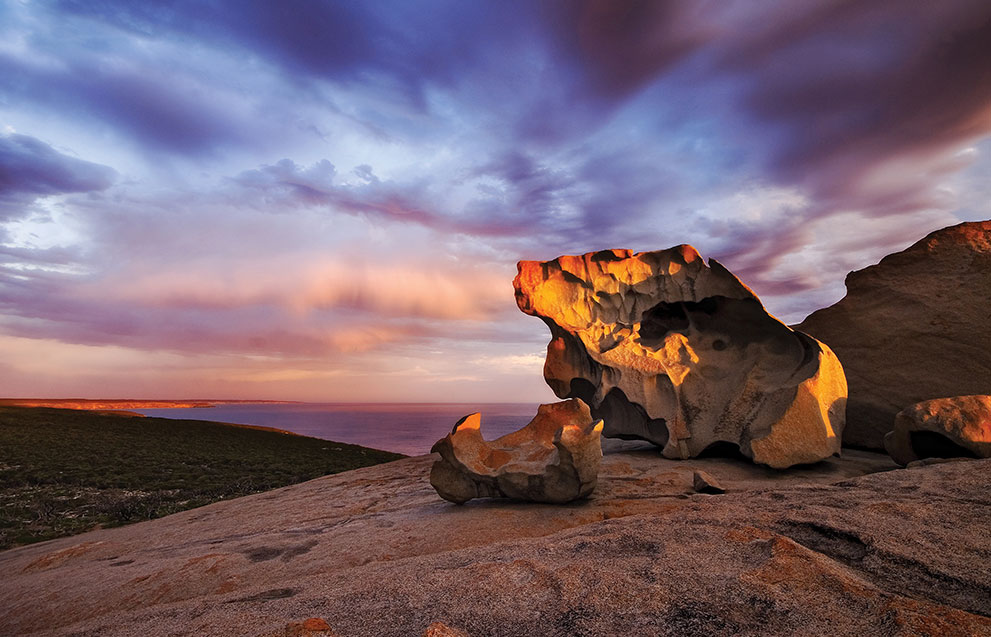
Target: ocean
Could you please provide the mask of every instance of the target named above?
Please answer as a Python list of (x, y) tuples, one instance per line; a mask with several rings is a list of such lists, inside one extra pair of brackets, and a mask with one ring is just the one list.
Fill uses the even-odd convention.
[(538, 403), (403, 403), (347, 404), (325, 403), (255, 404), (244, 403), (202, 408), (131, 409), (144, 415), (164, 418), (206, 420), (277, 428), (303, 435), (411, 455), (426, 454), (435, 442), (449, 433), (460, 417), (480, 411), (483, 437), (488, 441), (525, 426), (536, 414)]

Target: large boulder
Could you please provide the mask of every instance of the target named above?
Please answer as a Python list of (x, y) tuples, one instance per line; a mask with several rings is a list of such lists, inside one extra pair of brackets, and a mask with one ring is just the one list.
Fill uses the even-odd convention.
[(902, 465), (921, 459), (935, 457), (945, 458), (954, 457), (991, 458), (991, 395), (975, 395), (929, 400), (910, 406), (896, 415), (893, 430), (884, 437), (884, 444), (891, 458)]
[(815, 312), (795, 327), (829, 344), (842, 363), (850, 386), (844, 444), (883, 450), (883, 436), (892, 429), (895, 414), (911, 405), (928, 399), (991, 393), (991, 221), (958, 224), (932, 233), (905, 250), (885, 257), (878, 264), (849, 274), (846, 279), (847, 295), (835, 305)]
[(603, 436), (646, 439), (662, 447), (666, 458), (692, 458), (713, 447), (734, 447), (756, 462), (779, 468), (818, 461), (839, 451), (844, 423), (846, 384), (842, 368), (830, 349), (815, 339), (787, 327), (767, 312), (753, 292), (713, 258), (707, 264), (693, 247), (684, 245), (666, 250), (633, 254), (627, 250), (608, 250), (577, 256), (563, 256), (548, 262), (522, 261), (514, 285), (520, 310), (543, 319), (551, 331), (543, 377), (558, 397), (579, 397), (591, 407), (593, 417), (604, 420)]
[(588, 496), (595, 489), (600, 459), (602, 455), (600, 440), (602, 422), (593, 422), (587, 405), (576, 399), (559, 403), (540, 405), (534, 419), (522, 429), (489, 442), (484, 440), (481, 433), (479, 412), (466, 416), (456, 424), (451, 434), (437, 442), (430, 451), (440, 453), (441, 458), (433, 464), (429, 481), (442, 498), (460, 504), (477, 497), (498, 497), (552, 503), (564, 503)]

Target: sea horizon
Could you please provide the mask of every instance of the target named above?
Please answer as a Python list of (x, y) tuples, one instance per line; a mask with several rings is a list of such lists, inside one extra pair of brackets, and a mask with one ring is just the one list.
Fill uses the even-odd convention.
[[(68, 402), (76, 401), (83, 402), (132, 402), (183, 403), (190, 402), (236, 404), (306, 404), (329, 405), (355, 405), (378, 404), (390, 405), (469, 404), (490, 404), (501, 405), (526, 404), (542, 404), (538, 401), (384, 401), (329, 401), (307, 400), (255, 399), (184, 398), (92, 398), (74, 397), (58, 398), (30, 396), (26, 397), (14, 396), (0, 397), (0, 403), (13, 401)], [(553, 403), (556, 399), (549, 397), (545, 400)]]
[(434, 443), (448, 434), (459, 419), (472, 413), (481, 413), (483, 435), (488, 441), (524, 427), (533, 417), (540, 402), (498, 402), (358, 402), (342, 403), (240, 401), (200, 407), (129, 408), (125, 410), (148, 416), (180, 420), (203, 420), (275, 428), (301, 435), (410, 455), (427, 454)]

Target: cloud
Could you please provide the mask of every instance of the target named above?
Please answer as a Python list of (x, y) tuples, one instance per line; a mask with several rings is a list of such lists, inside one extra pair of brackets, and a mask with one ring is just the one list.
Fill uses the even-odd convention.
[[(856, 201), (866, 213), (892, 214), (931, 202), (931, 184), (947, 154), (991, 131), (991, 50), (985, 45), (991, 36), (991, 6), (981, 1), (908, 5), (892, 0), (867, 4), (825, 0), (788, 6), (778, 4), (591, 2), (567, 4), (570, 16), (559, 35), (570, 45), (594, 92), (615, 101), (660, 81), (673, 90), (729, 100), (723, 109), (715, 102), (713, 112), (724, 118), (728, 136), (752, 145), (752, 153), (763, 160), (769, 176), (779, 184), (803, 187), (818, 201), (837, 207)], [(893, 157), (900, 161), (902, 179), (880, 183), (877, 172), (893, 173), (886, 167)]]
[[(451, 268), (446, 261), (413, 263), (375, 262), (373, 258), (338, 260), (318, 255), (294, 255), (268, 258), (261, 261), (236, 262), (228, 260), (212, 265), (198, 261), (187, 267), (177, 264), (165, 271), (131, 269), (116, 276), (112, 275), (83, 290), (104, 300), (115, 300), (163, 309), (233, 310), (255, 306), (272, 306), (301, 317), (322, 310), (345, 309), (404, 319), (418, 318), (480, 321), (489, 319), (513, 305), (508, 263), (504, 272), (494, 272), (470, 262)], [(204, 271), (215, 273), (204, 277)]]
[(0, 54), (0, 71), (6, 78), (4, 89), (6, 99), (22, 108), (40, 107), (57, 114), (65, 114), (71, 104), (71, 117), (95, 120), (104, 130), (136, 141), (141, 145), (158, 151), (195, 156), (215, 153), (226, 145), (246, 145), (250, 139), (250, 130), (227, 95), (216, 87), (210, 87), (187, 74), (148, 69), (132, 61), (116, 60), (111, 65), (94, 59), (91, 53), (82, 51), (75, 55), (66, 55), (71, 51), (62, 51), (64, 58), (54, 63), (41, 64), (35, 60)]
[[(20, 337), (53, 338), (76, 344), (118, 344), (137, 349), (277, 355), (295, 359), (401, 345), (405, 348), (430, 339), (475, 336), (484, 340), (500, 332), (489, 322), (515, 310), (511, 286), (511, 262), (494, 272), (486, 261), (460, 260), (447, 253), (435, 255), (368, 252), (368, 241), (358, 241), (355, 250), (319, 251), (320, 244), (334, 238), (289, 218), (296, 230), (286, 235), (259, 235), (255, 226), (259, 219), (273, 219), (267, 211), (231, 216), (230, 208), (205, 206), (187, 212), (199, 224), (194, 233), (174, 232), (186, 215), (160, 215), (167, 202), (141, 204), (125, 199), (116, 202), (121, 211), (101, 203), (96, 234), (86, 237), (89, 244), (114, 248), (89, 250), (82, 269), (51, 269), (59, 259), (75, 266), (81, 253), (69, 248), (34, 250), (7, 248), (0, 252), (0, 330)], [(212, 231), (224, 242), (203, 241)]]
[(335, 184), (336, 169), (330, 162), (324, 159), (309, 167), (299, 166), (287, 157), (274, 164), (243, 172), (232, 179), (240, 186), (263, 195), (268, 203), (296, 208), (316, 206), (327, 206), (339, 212), (421, 224), (430, 227), (455, 226), (443, 216), (429, 209), (422, 188), (417, 184), (398, 185), (391, 182), (383, 182), (374, 176), (370, 167), (362, 165), (358, 175), (363, 180), (358, 184)]
[[(291, 373), (264, 366), (247, 374), (260, 379), (326, 379), (327, 368), (377, 371), (431, 369), (431, 378), (488, 378), (485, 366), (523, 370), (547, 334), (514, 308), (510, 286), (514, 262), (619, 246), (648, 251), (688, 242), (723, 262), (757, 290), (772, 311), (791, 321), (842, 294), (842, 277), (940, 226), (985, 213), (989, 120), (989, 7), (985, 2), (921, 3), (814, 0), (800, 3), (589, 0), (565, 3), (428, 1), (411, 3), (213, 1), (153, 3), (65, 1), (0, 6), (0, 126), (38, 135), (0, 137), (0, 333), (124, 348), (131, 352), (170, 352), (186, 361), (205, 351), (239, 360), (224, 373), (255, 358), (286, 362)], [(469, 371), (428, 364), (434, 350), (457, 354)], [(86, 149), (87, 163), (64, 148)]]
[[(658, 110), (651, 133), (658, 136), (682, 135), (681, 122), (714, 122), (703, 138), (721, 145), (738, 163), (714, 170), (729, 188), (699, 198), (701, 183), (689, 187), (697, 195), (670, 202), (682, 208), (690, 239), (727, 265), (792, 318), (800, 318), (817, 304), (832, 302), (841, 295), (843, 274), (868, 264), (932, 230), (955, 221), (952, 211), (965, 202), (950, 185), (978, 154), (961, 154), (963, 149), (991, 132), (991, 6), (981, 1), (909, 5), (894, 1), (855, 3), (832, 0), (786, 5), (778, 3), (649, 3), (592, 1), (564, 5), (565, 18), (553, 30), (595, 99), (584, 103), (608, 118), (629, 105), (652, 104)], [(763, 210), (757, 218), (750, 215), (751, 203)], [(853, 249), (851, 236), (865, 244)]]
[(585, 1), (552, 5), (546, 16), (549, 28), (566, 54), (577, 62), (585, 74), (590, 89), (615, 101), (640, 88), (686, 58), (716, 37), (716, 29), (709, 16), (721, 10), (711, 3), (673, 2), (638, 2), (631, 0), (585, 0)]
[(362, 90), (398, 99), (419, 110), (428, 109), (427, 91), (434, 85), (449, 86), (460, 81), (478, 67), (514, 54), (513, 44), (529, 33), (536, 9), (528, 3), (507, 4), (486, 2), (467, 4), (450, 0), (440, 0), (414, 5), (403, 2), (362, 3), (340, 2), (328, 3), (288, 0), (275, 4), (261, 0), (225, 0), (209, 3), (182, 0), (164, 5), (144, 5), (123, 1), (97, 3), (68, 0), (57, 3), (59, 16), (69, 15), (104, 27), (108, 25), (123, 32), (150, 39), (182, 39), (214, 43), (217, 49), (241, 51), (276, 67), (277, 71), (303, 84), (329, 80), (341, 86), (361, 86)]
[[(506, 151), (472, 167), (457, 167), (401, 180), (379, 178), (371, 166), (362, 165), (350, 172), (354, 178), (344, 182), (333, 165), (325, 159), (304, 167), (288, 158), (237, 174), (230, 182), (244, 191), (232, 195), (277, 210), (324, 208), (329, 211), (402, 224), (415, 224), (442, 232), (517, 241), (528, 235), (548, 246), (567, 246), (602, 238), (602, 233), (615, 227), (618, 218), (630, 224), (643, 215), (645, 203), (671, 188), (661, 171), (645, 171), (633, 154), (605, 155), (589, 159), (574, 153), (543, 162), (521, 151)], [(605, 186), (619, 180), (626, 182), (621, 192), (609, 191)]]
[(59, 152), (41, 140), (27, 135), (9, 134), (0, 136), (0, 222), (24, 215), (27, 208), (36, 198), (69, 193), (82, 193), (103, 191), (110, 187), (116, 178), (116, 172), (110, 167), (85, 161)]

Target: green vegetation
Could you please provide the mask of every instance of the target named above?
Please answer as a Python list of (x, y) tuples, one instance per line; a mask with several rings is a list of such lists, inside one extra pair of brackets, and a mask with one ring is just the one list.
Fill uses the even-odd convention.
[(399, 454), (274, 431), (193, 420), (176, 420), (74, 410), (0, 406), (0, 549), (79, 533), (101, 526), (115, 526), (158, 517), (221, 500), (276, 488), (330, 474), (401, 458)]

